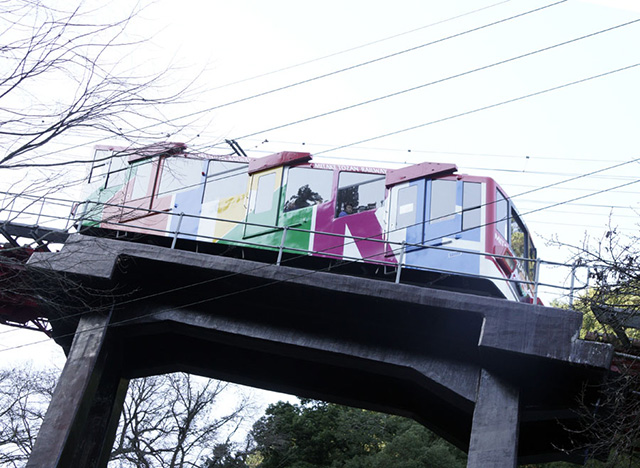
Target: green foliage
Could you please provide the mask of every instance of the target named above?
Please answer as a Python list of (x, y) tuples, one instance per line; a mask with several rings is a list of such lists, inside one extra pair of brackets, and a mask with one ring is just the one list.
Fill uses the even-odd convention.
[(447, 443), (414, 421), (400, 417), (310, 400), (302, 400), (300, 404), (280, 402), (269, 407), (264, 417), (255, 423), (251, 435), (255, 443), (254, 454), (259, 454), (263, 459), (258, 468), (384, 468), (388, 467), (401, 468), (441, 467), (446, 468), (465, 467), (466, 455)]

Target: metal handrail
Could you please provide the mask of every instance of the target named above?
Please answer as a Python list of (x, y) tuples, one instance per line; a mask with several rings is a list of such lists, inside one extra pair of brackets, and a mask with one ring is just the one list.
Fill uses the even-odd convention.
[[(585, 265), (571, 264), (477, 251), (443, 246), (430, 245), (423, 243), (418, 244), (355, 236), (303, 229), (298, 226), (279, 226), (221, 218), (145, 208), (110, 203), (90, 201), (76, 202), (59, 198), (14, 194), (30, 201), (32, 206), (36, 203), (41, 203), (40, 209), (35, 213), (25, 208), (16, 211), (16, 198), (12, 199), (8, 206), (0, 208), (0, 212), (14, 213), (34, 217), (38, 223), (44, 219), (66, 221), (66, 229), (70, 229), (73, 223), (79, 223), (78, 231), (82, 232), (84, 223), (93, 223), (118, 227), (137, 227), (130, 222), (122, 223), (113, 220), (93, 219), (90, 212), (96, 207), (112, 207), (121, 210), (118, 216), (130, 209), (131, 213), (144, 212), (140, 217), (161, 214), (168, 216), (178, 216), (179, 220), (175, 230), (171, 231), (144, 226), (145, 230), (164, 235), (173, 234), (171, 248), (175, 248), (179, 235), (187, 235), (202, 239), (208, 239), (214, 242), (227, 240), (223, 238), (196, 233), (180, 231), (184, 217), (222, 222), (268, 229), (276, 231), (283, 231), (279, 247), (266, 246), (278, 251), (276, 265), (280, 265), (285, 251), (322, 255), (328, 257), (359, 261), (366, 259), (351, 258), (324, 251), (316, 251), (285, 246), (288, 232), (293, 231), (345, 239), (349, 239), (353, 242), (362, 241), (387, 244), (395, 257), (399, 253), (398, 261), (388, 261), (378, 258), (374, 260), (376, 264), (389, 265), (397, 268), (396, 282), (399, 282), (402, 268), (420, 269), (425, 270), (423, 266), (404, 263), (407, 249), (431, 249), (484, 256), (496, 259), (504, 258), (521, 262), (536, 261), (534, 280), (520, 280), (509, 278), (463, 273), (450, 270), (429, 268), (429, 270), (444, 273), (457, 273), (465, 276), (531, 285), (534, 289), (534, 303), (537, 299), (539, 286), (570, 290), (570, 305), (572, 305), (575, 291), (588, 288), (589, 280), (581, 287), (575, 287), (577, 268), (586, 267)], [(540, 268), (542, 264), (552, 266), (571, 267), (571, 282), (570, 287), (540, 282)], [(78, 213), (78, 208), (84, 205), (84, 209), (79, 216), (67, 216), (51, 215), (43, 209), (46, 202), (60, 206), (74, 206)], [(233, 243), (247, 246), (266, 247), (262, 244), (234, 238)], [(5, 197), (13, 194), (5, 193)]]

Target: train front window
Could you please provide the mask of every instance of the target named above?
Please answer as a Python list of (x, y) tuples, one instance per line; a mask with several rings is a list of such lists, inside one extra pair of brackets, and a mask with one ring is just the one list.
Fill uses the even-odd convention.
[(456, 213), (456, 207), (457, 185), (456, 181), (450, 180), (433, 180), (431, 184), (430, 221), (431, 223), (435, 223), (453, 219)]
[(300, 209), (321, 203), (330, 199), (333, 179), (333, 171), (305, 168), (294, 168), (289, 168), (286, 189), (284, 211), (286, 212)]
[(171, 194), (181, 190), (186, 190), (195, 188), (201, 183), (202, 175), (202, 161), (193, 159), (175, 157), (164, 159), (161, 179), (158, 194), (159, 196)]
[(528, 253), (527, 248), (528, 240), (526, 231), (523, 224), (514, 210), (511, 210), (511, 218), (510, 222), (511, 226), (511, 246), (515, 256), (522, 258), (526, 257)]
[(535, 267), (536, 263), (535, 261), (537, 257), (537, 252), (530, 239), (529, 246), (529, 257), (532, 261), (527, 262), (528, 264), (528, 269), (527, 267), (528, 273), (530, 278), (535, 278)]
[(341, 172), (339, 177), (336, 210), (336, 217), (341, 217), (356, 213), (373, 210), (383, 205), (385, 193), (385, 175), (349, 172)]
[(472, 229), (480, 226), (481, 222), (481, 207), (482, 202), (481, 198), (482, 194), (482, 183), (467, 182), (463, 182), (463, 202), (462, 225), (462, 229), (465, 230)]
[(248, 165), (246, 163), (227, 161), (210, 160), (208, 165), (207, 174), (207, 178), (204, 193), (204, 202), (225, 199), (245, 192), (249, 176), (247, 172)]
[(496, 229), (498, 233), (500, 233), (505, 240), (508, 239), (508, 204), (506, 199), (502, 193), (498, 190), (496, 190), (496, 201), (495, 205), (496, 213)]

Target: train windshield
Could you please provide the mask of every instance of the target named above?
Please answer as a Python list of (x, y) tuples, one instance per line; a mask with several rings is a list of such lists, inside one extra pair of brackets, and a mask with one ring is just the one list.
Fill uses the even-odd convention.
[(178, 158), (165, 158), (158, 192), (158, 196), (169, 194), (185, 189), (192, 189), (201, 184), (202, 174), (202, 161), (194, 159)]
[(526, 274), (531, 278), (533, 278), (535, 274), (535, 266), (536, 250), (531, 240), (529, 233), (518, 215), (514, 209), (511, 209), (510, 223), (511, 239), (511, 246), (514, 256), (524, 259), (531, 259), (529, 260), (524, 260), (521, 264)]
[(214, 160), (208, 162), (207, 175), (203, 198), (203, 202), (207, 202), (225, 199), (243, 193), (246, 189), (249, 176), (247, 172), (248, 164), (239, 162)]
[(385, 194), (385, 175), (350, 172), (340, 172), (336, 208), (336, 217), (340, 217), (369, 210), (373, 210), (382, 206), (384, 202)]
[(294, 167), (289, 169), (286, 187), (284, 211), (287, 212), (315, 205), (331, 199), (331, 194), (333, 178), (333, 171), (305, 168), (298, 168)]

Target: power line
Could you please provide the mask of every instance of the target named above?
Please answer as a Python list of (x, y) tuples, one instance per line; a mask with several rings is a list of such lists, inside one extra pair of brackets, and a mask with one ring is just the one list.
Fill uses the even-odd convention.
[(550, 46), (542, 48), (506, 59), (459, 73), (443, 78), (399, 91), (340, 108), (318, 114), (312, 116), (276, 126), (270, 128), (234, 138), (235, 140), (239, 140), (259, 135), (271, 131), (277, 130), (341, 112), (384, 100), (428, 87), (485, 70), (544, 52), (570, 44), (608, 32), (639, 22), (640, 19), (637, 19), (601, 30)]
[(505, 18), (495, 21), (432, 41), (370, 60), (346, 67), (293, 83), (256, 94), (217, 105), (201, 110), (195, 111), (180, 118), (190, 117), (214, 110), (268, 95), (332, 76), (348, 71), (352, 70), (418, 50), (475, 32), (513, 20), (566, 2), (568, 0), (562, 0)]
[(515, 102), (578, 84), (631, 69), (640, 65), (640, 63), (630, 65), (592, 76), (535, 92), (507, 100), (449, 116), (421, 124), (409, 127), (384, 134), (368, 138), (347, 144), (342, 145), (316, 153), (318, 155), (357, 145), (399, 134), (420, 128), (454, 119)]
[[(520, 159), (527, 161), (534, 162), (538, 160), (569, 161), (578, 163), (591, 162), (609, 163), (624, 162), (624, 160), (613, 160), (609, 157), (597, 158), (589, 158), (583, 157), (575, 158), (559, 156), (546, 156), (526, 154), (509, 154), (481, 153), (457, 151), (444, 151), (417, 149), (363, 146), (352, 146), (352, 148), (370, 151), (391, 152), (414, 154), (424, 154), (445, 155), (483, 157), (495, 158)], [(355, 161), (360, 163), (367, 162), (401, 164), (410, 164), (408, 160), (401, 161), (386, 159), (382, 159), (333, 156), (321, 156), (328, 160), (333, 159), (343, 161)], [(269, 140), (254, 140), (253, 141), (276, 143), (284, 145), (305, 145), (321, 147), (331, 147), (335, 144), (310, 142), (298, 142), (268, 139)], [(265, 150), (250, 150), (253, 151), (269, 154), (272, 152)]]
[(573, 202), (579, 200), (611, 191), (624, 187), (639, 183), (640, 183), (640, 179), (636, 179), (636, 180), (615, 186), (610, 188), (604, 189), (588, 194), (576, 197), (565, 201), (559, 202), (540, 208), (528, 211), (521, 216), (523, 216), (535, 213), (540, 211), (559, 206)]
[(320, 61), (380, 43), (439, 25), (467, 16), (510, 2), (511, 0), (503, 0), (503, 1), (479, 8), (451, 17), (410, 30), (353, 47), (313, 59), (291, 65), (271, 71), (245, 78), (218, 86), (211, 89), (212, 91), (261, 78), (282, 72)]

